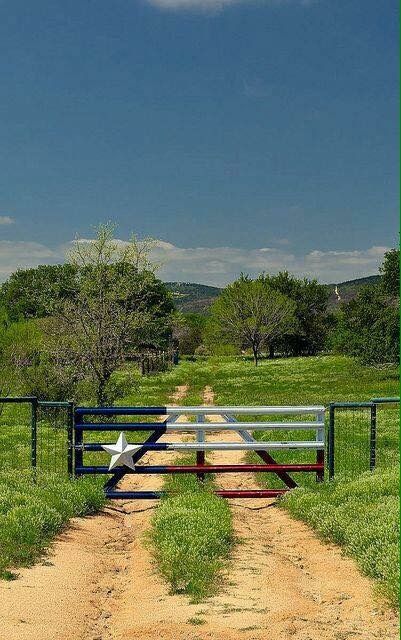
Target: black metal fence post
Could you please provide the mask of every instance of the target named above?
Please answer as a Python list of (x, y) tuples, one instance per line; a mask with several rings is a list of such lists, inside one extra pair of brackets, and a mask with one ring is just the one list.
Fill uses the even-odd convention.
[(37, 420), (38, 402), (37, 398), (33, 398), (31, 402), (31, 465), (33, 472), (33, 478), (36, 479), (37, 457)]
[(330, 402), (329, 409), (329, 419), (328, 442), (328, 460), (329, 480), (333, 480), (335, 473), (335, 404)]
[(76, 429), (75, 426), (78, 420), (83, 420), (83, 416), (78, 416), (74, 409), (73, 418), (73, 428), (74, 436), (73, 434), (74, 444), (74, 477), (77, 477), (83, 474), (77, 474), (76, 469), (83, 466), (83, 433), (82, 429)]
[(69, 477), (72, 478), (73, 476), (73, 456), (74, 438), (73, 434), (74, 430), (74, 403), (69, 401), (68, 405), (67, 426), (67, 444), (68, 448), (67, 453), (67, 468)]
[(374, 471), (376, 464), (376, 438), (377, 432), (376, 434), (377, 428), (377, 409), (376, 404), (372, 404), (371, 409), (370, 432), (370, 461), (369, 463), (370, 471)]

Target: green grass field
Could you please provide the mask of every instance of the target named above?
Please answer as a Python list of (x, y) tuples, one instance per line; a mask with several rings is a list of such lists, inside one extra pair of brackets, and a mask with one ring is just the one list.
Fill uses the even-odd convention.
[[(398, 597), (398, 474), (399, 450), (398, 409), (382, 407), (378, 413), (378, 469), (373, 473), (362, 473), (368, 466), (366, 433), (368, 422), (363, 414), (343, 415), (339, 423), (337, 450), (340, 474), (335, 482), (317, 485), (311, 475), (300, 478), (303, 487), (292, 492), (280, 504), (294, 516), (309, 523), (324, 538), (342, 545), (345, 552), (355, 558), (362, 571), (375, 579), (381, 592), (395, 605)], [(148, 405), (166, 404), (177, 385), (188, 384), (190, 388), (183, 405), (200, 404), (204, 387), (209, 384), (215, 393), (215, 403), (233, 405), (327, 404), (331, 401), (363, 401), (380, 396), (398, 395), (398, 371), (394, 368), (379, 370), (362, 366), (347, 357), (322, 356), (318, 357), (262, 361), (257, 369), (248, 359), (228, 357), (198, 359), (194, 362), (184, 361), (170, 372), (141, 378), (133, 366), (126, 366), (118, 375), (127, 379), (132, 391), (119, 404)], [(16, 475), (11, 469), (27, 467), (29, 462), (29, 415), (23, 407), (7, 407), (0, 417), (0, 571), (6, 576), (8, 570), (31, 562), (41, 554), (53, 535), (64, 526), (69, 517), (95, 510), (102, 504), (103, 498), (99, 479), (71, 482), (65, 477), (42, 473), (36, 486), (31, 483), (27, 472)], [(185, 590), (193, 595), (207, 592), (207, 583), (212, 584), (218, 574), (221, 561), (228, 555), (231, 542), (231, 523), (226, 504), (206, 491), (191, 490), (193, 478), (182, 476), (177, 480), (168, 479), (167, 486), (173, 495), (162, 502), (153, 523), (151, 536), (160, 569), (176, 590)], [(63, 434), (44, 419), (41, 424), (43, 459), (47, 460), (54, 445)], [(202, 585), (199, 578), (202, 566), (196, 561), (200, 549), (210, 568), (207, 580)], [(184, 542), (187, 535), (183, 522), (187, 523), (195, 540), (192, 557)], [(258, 479), (266, 486), (277, 486), (278, 481), (269, 474), (259, 474)], [(285, 454), (282, 459), (301, 460), (299, 453)], [(208, 518), (201, 517), (207, 503)], [(184, 556), (190, 570), (184, 569)], [(257, 437), (267, 437), (256, 431)]]
[[(336, 442), (338, 457), (339, 477), (332, 483), (316, 484), (311, 474), (297, 474), (297, 478), (304, 487), (291, 492), (280, 504), (294, 516), (310, 524), (323, 538), (340, 544), (346, 553), (354, 558), (363, 572), (376, 580), (379, 591), (395, 606), (399, 605), (399, 408), (390, 406), (378, 408), (378, 433), (377, 468), (374, 473), (362, 473), (368, 466), (368, 437), (369, 421), (366, 414), (347, 412), (339, 417)], [(362, 366), (349, 358), (337, 356), (324, 356), (312, 358), (284, 359), (262, 362), (257, 369), (249, 362), (236, 358), (211, 358), (194, 364), (190, 374), (194, 393), (208, 383), (216, 393), (215, 403), (221, 405), (234, 405), (327, 404), (332, 401), (365, 401), (374, 397), (397, 396), (399, 392), (397, 368), (381, 370)], [(258, 474), (258, 480), (268, 487), (282, 486), (282, 482), (270, 474)], [(306, 461), (309, 457), (296, 451), (274, 456), (279, 460)], [(285, 432), (281, 434), (286, 439), (301, 437), (303, 432)], [(272, 437), (255, 431), (256, 438)], [(279, 433), (275, 432), (273, 437), (279, 439)]]

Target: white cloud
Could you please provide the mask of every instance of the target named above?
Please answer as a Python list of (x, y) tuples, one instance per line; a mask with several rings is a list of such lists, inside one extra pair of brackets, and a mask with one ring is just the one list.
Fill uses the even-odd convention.
[(11, 216), (5, 215), (0, 215), (0, 225), (7, 225), (12, 224), (16, 221)]
[(259, 2), (260, 3), (267, 3), (272, 5), (289, 4), (297, 4), (303, 6), (308, 6), (314, 3), (316, 0), (145, 0), (150, 4), (165, 10), (197, 10), (209, 12), (218, 12), (230, 5), (239, 4), (239, 3), (246, 4)]
[(40, 264), (48, 264), (64, 260), (64, 252), (59, 250), (54, 250), (40, 243), (24, 241), (10, 241), (0, 240), (0, 281), (6, 279), (10, 273), (20, 268), (25, 268), (34, 267)]
[(160, 275), (166, 280), (196, 281), (217, 286), (226, 284), (236, 278), (243, 272), (254, 276), (261, 272), (275, 273), (281, 270), (287, 270), (298, 276), (316, 278), (323, 282), (333, 283), (377, 273), (387, 247), (372, 247), (365, 250), (345, 251), (325, 251), (315, 250), (303, 255), (297, 255), (283, 248), (266, 247), (249, 250), (231, 247), (183, 248), (169, 246), (168, 251), (159, 246), (154, 251), (155, 258), (162, 264)]
[[(298, 276), (315, 277), (322, 282), (333, 283), (377, 273), (385, 253), (390, 247), (374, 246), (367, 249), (347, 251), (339, 250), (322, 251), (317, 249), (301, 255), (293, 254), (287, 246), (246, 249), (226, 246), (218, 247), (179, 247), (159, 239), (153, 251), (153, 259), (161, 265), (159, 274), (162, 279), (175, 281), (196, 282), (219, 286), (224, 285), (239, 276), (242, 271), (254, 276), (261, 272), (276, 273), (281, 270), (287, 270)], [(0, 241), (0, 280), (5, 280), (10, 273), (18, 268), (27, 268), (42, 264), (52, 264), (64, 261), (66, 253), (71, 246), (69, 242), (54, 248), (33, 242)], [(85, 243), (91, 240), (82, 239)]]

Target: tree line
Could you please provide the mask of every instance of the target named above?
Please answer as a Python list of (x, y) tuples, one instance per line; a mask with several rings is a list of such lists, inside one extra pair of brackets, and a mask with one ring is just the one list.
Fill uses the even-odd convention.
[(15, 272), (1, 288), (0, 299), (2, 312), (0, 338), (0, 394), (8, 393), (8, 387), (18, 388), (20, 392), (53, 399), (80, 398), (90, 399), (101, 405), (110, 404), (124, 393), (124, 377), (115, 375), (130, 354), (143, 350), (163, 348), (170, 343), (174, 305), (166, 286), (155, 276), (155, 268), (149, 259), (151, 240), (138, 241), (134, 236), (129, 242), (122, 243), (114, 239), (112, 225), (101, 225), (93, 242), (76, 241), (65, 265), (45, 266)]
[(399, 249), (393, 249), (386, 253), (380, 271), (382, 276), (378, 284), (362, 286), (355, 298), (348, 302), (339, 304), (335, 311), (328, 310), (329, 288), (315, 279), (297, 278), (285, 271), (274, 275), (261, 274), (255, 280), (243, 275), (224, 289), (218, 299), (212, 304), (209, 317), (187, 314), (182, 316), (180, 324), (175, 326), (175, 334), (182, 351), (189, 354), (237, 354), (251, 351), (256, 366), (262, 357), (314, 355), (323, 351), (342, 353), (359, 358), (362, 363), (376, 365), (397, 363), (399, 359)]
[(42, 398), (88, 400), (101, 404), (110, 404), (123, 394), (127, 383), (119, 371), (125, 360), (142, 352), (175, 347), (184, 355), (235, 354), (251, 354), (256, 366), (263, 357), (314, 355), (323, 351), (333, 351), (357, 357), (369, 365), (399, 362), (399, 251), (394, 249), (386, 254), (381, 270), (381, 283), (363, 287), (355, 298), (334, 312), (328, 311), (329, 289), (315, 279), (297, 278), (285, 271), (274, 275), (262, 274), (255, 278), (244, 275), (224, 288), (206, 317), (195, 313), (185, 314), (175, 310), (172, 295), (156, 274), (156, 268), (149, 259), (153, 241), (134, 238), (125, 243), (115, 240), (112, 225), (101, 225), (93, 242), (76, 240), (65, 264), (43, 266), (14, 272), (0, 288), (0, 395), (18, 392)]

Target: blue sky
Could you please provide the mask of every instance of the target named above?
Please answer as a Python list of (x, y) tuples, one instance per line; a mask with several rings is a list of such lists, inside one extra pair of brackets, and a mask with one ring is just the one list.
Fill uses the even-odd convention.
[(3, 0), (0, 5), (0, 280), (15, 267), (62, 260), (65, 247), (75, 234), (89, 238), (94, 224), (111, 219), (118, 223), (118, 236), (125, 240), (131, 232), (159, 238), (164, 278), (223, 284), (240, 273), (287, 268), (299, 274), (314, 275), (329, 282), (376, 272), (385, 248), (398, 242), (398, 3), (394, 0), (73, 0)]

